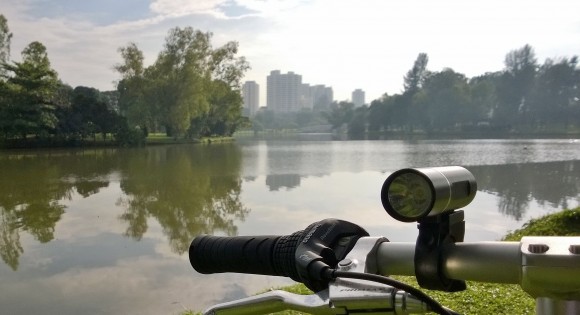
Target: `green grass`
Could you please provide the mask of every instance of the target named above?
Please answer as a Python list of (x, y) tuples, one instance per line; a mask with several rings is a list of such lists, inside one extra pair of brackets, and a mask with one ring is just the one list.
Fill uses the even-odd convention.
[(502, 239), (505, 241), (520, 241), (523, 236), (580, 236), (580, 208), (568, 209), (552, 214), (528, 221), (524, 225), (521, 229), (510, 232)]
[[(535, 314), (535, 301), (517, 285), (481, 283), (467, 281), (467, 290), (456, 293), (450, 293), (421, 289), (427, 294), (443, 305), (462, 314)], [(502, 240), (509, 241), (518, 241), (524, 236), (580, 236), (580, 208), (566, 210), (531, 220), (520, 229), (508, 233)], [(298, 284), (280, 289), (298, 294), (313, 294), (303, 284)], [(414, 277), (395, 276), (393, 278), (411, 285), (418, 287)], [(293, 311), (283, 311), (275, 314), (282, 315), (293, 315), (302, 313)], [(189, 312), (181, 315), (197, 315), (201, 313)]]

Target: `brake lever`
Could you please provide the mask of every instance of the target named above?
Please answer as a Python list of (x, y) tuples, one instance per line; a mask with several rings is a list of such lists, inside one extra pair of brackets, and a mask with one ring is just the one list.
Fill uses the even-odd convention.
[(328, 289), (311, 295), (300, 295), (278, 290), (271, 291), (257, 295), (233, 301), (215, 305), (204, 311), (204, 315), (231, 315), (260, 314), (267, 314), (285, 310), (292, 310), (315, 314), (345, 314), (343, 311), (335, 312), (336, 309), (330, 307)]
[[(285, 291), (277, 290), (242, 299), (213, 306), (205, 311), (204, 315), (229, 315), (266, 314), (286, 310), (293, 310), (313, 314), (329, 315), (366, 313), (371, 312), (375, 314), (410, 314), (427, 313), (429, 309), (426, 304), (406, 292), (400, 291), (390, 286), (364, 280), (337, 278), (329, 282), (329, 288), (310, 295), (297, 295)], [(388, 240), (381, 238), (366, 237), (359, 239), (356, 245), (343, 261), (338, 263), (338, 270), (365, 273), (376, 273), (376, 250), (379, 244)]]
[(268, 314), (288, 310), (292, 310), (311, 314), (330, 315), (367, 313), (371, 310), (373, 314), (412, 314), (425, 313), (429, 310), (426, 305), (406, 292), (398, 291), (392, 287), (363, 280), (343, 279), (338, 278), (330, 283), (330, 288), (311, 295), (299, 295), (280, 290), (276, 290), (253, 296), (212, 306), (204, 312), (204, 315), (235, 315), (258, 314)]

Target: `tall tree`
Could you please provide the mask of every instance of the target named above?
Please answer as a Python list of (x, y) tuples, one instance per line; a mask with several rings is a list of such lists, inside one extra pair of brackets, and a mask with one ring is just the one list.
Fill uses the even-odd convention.
[(131, 128), (139, 127), (146, 131), (150, 129), (154, 129), (152, 105), (146, 101), (148, 90), (147, 82), (145, 78), (144, 57), (143, 52), (139, 49), (135, 43), (129, 43), (126, 47), (122, 47), (118, 50), (121, 55), (123, 62), (113, 67), (121, 74), (122, 78), (117, 85), (117, 90), (119, 94), (118, 104), (120, 113), (126, 117), (128, 123)]
[(554, 125), (560, 124), (565, 128), (577, 119), (576, 113), (580, 104), (577, 99), (580, 95), (580, 69), (577, 69), (577, 56), (570, 59), (564, 57), (559, 60), (554, 60), (548, 59), (540, 68), (538, 72), (537, 86), (534, 90), (534, 98), (531, 104), (534, 116), (534, 123), (538, 124), (536, 128), (546, 127), (547, 124)]
[(209, 84), (211, 79), (211, 73), (209, 69), (211, 50), (211, 34), (195, 31), (190, 27), (182, 29), (178, 28), (171, 29), (166, 39), (165, 49), (160, 54), (153, 67), (156, 79), (155, 86), (159, 92), (156, 99), (162, 119), (168, 134), (175, 136), (183, 135), (190, 126), (192, 119), (204, 114), (209, 110), (208, 95)]
[(6, 83), (7, 76), (6, 65), (10, 56), (10, 46), (12, 35), (9, 30), (7, 19), (0, 13), (0, 135), (7, 136), (7, 129), (10, 122), (6, 118), (9, 102), (8, 97), (8, 87)]
[(488, 73), (478, 77), (472, 78), (469, 82), (472, 105), (478, 122), (484, 122), (488, 124), (494, 112), (497, 102), (497, 97), (496, 86), (501, 73), (495, 72), (497, 73)]
[[(243, 57), (236, 57), (239, 44), (232, 42), (213, 50), (211, 43), (212, 34), (194, 30), (190, 27), (182, 28), (178, 27), (170, 30), (163, 49), (152, 66), (142, 69), (142, 54), (137, 53), (135, 44), (121, 50), (125, 63), (115, 68), (125, 77), (119, 83), (118, 89), (121, 94), (121, 109), (128, 108), (124, 112), (130, 121), (141, 121), (140, 126), (149, 125), (155, 128), (163, 126), (168, 135), (176, 137), (187, 135), (191, 136), (208, 132), (213, 133), (211, 129), (220, 125), (215, 134), (228, 134), (235, 131), (236, 122), (241, 115), (240, 81), (249, 66)], [(134, 114), (147, 116), (132, 118), (131, 108), (142, 109)], [(135, 93), (139, 88), (143, 89), (141, 93)], [(137, 86), (132, 84), (138, 82)]]
[(506, 55), (504, 73), (498, 86), (498, 99), (499, 105), (496, 111), (494, 111), (494, 119), (495, 123), (510, 129), (514, 129), (523, 123), (529, 120), (530, 114), (530, 98), (534, 88), (538, 65), (533, 48), (529, 45), (524, 45), (522, 48), (511, 51)]
[[(11, 43), (12, 33), (10, 33), (8, 25), (7, 20), (4, 15), (0, 14), (0, 65), (8, 62), (10, 57), (10, 47)], [(0, 75), (4, 75), (5, 71), (3, 67), (0, 67)]]
[(29, 44), (22, 52), (22, 61), (3, 65), (9, 75), (4, 90), (7, 103), (3, 108), (2, 116), (0, 120), (0, 130), (10, 135), (19, 135), (25, 139), (27, 135), (34, 134), (38, 136), (53, 131), (57, 124), (57, 119), (54, 113), (54, 99), (59, 83), (56, 72), (51, 67), (46, 48), (42, 43), (36, 41)]
[(420, 90), (424, 81), (428, 74), (427, 67), (428, 61), (428, 57), (426, 53), (420, 53), (414, 63), (412, 68), (407, 73), (404, 78), (404, 92), (398, 103), (397, 113), (403, 121), (407, 122), (407, 128), (411, 131), (413, 130), (413, 126), (417, 124), (417, 116), (411, 113), (416, 106), (414, 103), (415, 96)]
[(414, 112), (418, 119), (419, 125), (428, 130), (440, 130), (444, 131), (453, 130), (458, 126), (472, 121), (473, 116), (467, 79), (464, 75), (456, 72), (448, 68), (440, 72), (434, 73), (425, 81), (424, 86), (421, 92), (417, 93), (414, 101), (416, 106)]
[(407, 93), (413, 94), (421, 87), (424, 80), (427, 74), (428, 55), (425, 53), (420, 53), (414, 63), (412, 68), (408, 71), (404, 78), (404, 92)]

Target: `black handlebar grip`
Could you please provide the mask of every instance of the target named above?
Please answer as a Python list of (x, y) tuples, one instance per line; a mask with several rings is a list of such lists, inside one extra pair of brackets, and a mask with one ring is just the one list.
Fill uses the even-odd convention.
[(204, 235), (196, 237), (192, 242), (189, 249), (189, 257), (192, 267), (199, 272), (205, 274), (228, 272), (246, 273), (290, 277), (294, 279), (298, 279), (294, 258), (296, 248), (304, 231), (300, 231), (287, 236), (249, 236), (225, 237)]

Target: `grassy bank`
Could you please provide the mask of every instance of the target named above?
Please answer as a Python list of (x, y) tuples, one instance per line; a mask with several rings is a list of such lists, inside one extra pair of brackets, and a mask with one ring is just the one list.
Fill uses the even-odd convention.
[(158, 133), (151, 133), (144, 139), (140, 137), (132, 139), (127, 143), (120, 143), (110, 133), (105, 137), (99, 135), (95, 137), (91, 137), (74, 139), (46, 138), (30, 138), (25, 140), (17, 139), (0, 139), (0, 149), (35, 149), (58, 148), (107, 148), (158, 145), (187, 144), (196, 144), (203, 143), (207, 144), (216, 143), (230, 142), (234, 141), (234, 137), (227, 137), (223, 136), (215, 137), (207, 137), (191, 139), (170, 137), (164, 134)]
[(208, 137), (196, 139), (191, 139), (177, 138), (169, 137), (164, 134), (150, 134), (145, 141), (146, 145), (157, 145), (180, 144), (190, 144), (203, 143), (207, 144), (216, 143), (230, 142), (234, 141), (234, 137)]
[[(438, 291), (422, 290), (443, 305), (462, 314), (535, 314), (535, 301), (517, 285), (496, 284), (467, 282), (468, 290), (457, 293), (447, 293)], [(509, 233), (502, 239), (506, 241), (518, 241), (524, 236), (580, 236), (580, 208), (566, 210), (528, 221), (521, 229)], [(313, 294), (308, 289), (300, 284), (281, 289), (298, 294)], [(418, 287), (414, 277), (393, 277), (396, 279), (414, 286)], [(276, 313), (286, 315), (301, 313), (292, 311)], [(201, 314), (194, 312), (189, 312), (182, 314), (193, 315)]]

